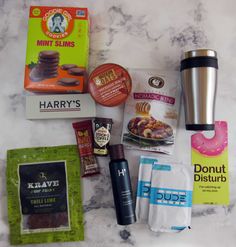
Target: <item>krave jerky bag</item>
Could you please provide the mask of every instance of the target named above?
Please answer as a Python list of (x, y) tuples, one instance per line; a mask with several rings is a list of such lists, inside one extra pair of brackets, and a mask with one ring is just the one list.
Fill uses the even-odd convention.
[(80, 163), (77, 151), (76, 146), (56, 146), (54, 147), (48, 147), (30, 148), (11, 150), (7, 151), (7, 169), (6, 173), (7, 177), (8, 209), (8, 214), (10, 230), (10, 243), (14, 245), (56, 242), (79, 241), (84, 239), (83, 216), (80, 186)]

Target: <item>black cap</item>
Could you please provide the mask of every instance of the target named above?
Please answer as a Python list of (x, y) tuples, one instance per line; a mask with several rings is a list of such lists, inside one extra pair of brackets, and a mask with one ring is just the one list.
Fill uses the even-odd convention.
[(94, 121), (94, 123), (100, 123), (109, 124), (113, 124), (113, 120), (110, 118), (100, 118), (96, 117)]
[(117, 145), (112, 145), (109, 147), (109, 151), (111, 160), (125, 159), (124, 151), (123, 146), (122, 144), (115, 144)]

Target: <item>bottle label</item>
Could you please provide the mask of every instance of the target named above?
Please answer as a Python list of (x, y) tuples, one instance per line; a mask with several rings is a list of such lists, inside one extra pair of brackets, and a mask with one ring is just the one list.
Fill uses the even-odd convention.
[(110, 140), (110, 133), (108, 129), (103, 126), (101, 127), (95, 131), (95, 141), (98, 146), (101, 147), (105, 146)]

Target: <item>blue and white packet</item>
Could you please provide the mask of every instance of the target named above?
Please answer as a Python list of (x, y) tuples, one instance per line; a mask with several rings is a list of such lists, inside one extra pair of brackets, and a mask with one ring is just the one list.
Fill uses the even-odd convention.
[(160, 164), (155, 162), (152, 168), (151, 183), (150, 200), (149, 209), (148, 224), (151, 230), (155, 232), (178, 232), (183, 230), (189, 227), (191, 223), (192, 198), (193, 184), (193, 170), (192, 166), (187, 166), (180, 164)]
[(148, 221), (149, 209), (149, 205), (150, 193), (151, 183), (152, 167), (154, 163), (158, 161), (156, 157), (152, 157), (140, 156), (139, 172), (137, 188), (136, 209), (135, 208), (137, 220), (140, 223), (147, 223)]

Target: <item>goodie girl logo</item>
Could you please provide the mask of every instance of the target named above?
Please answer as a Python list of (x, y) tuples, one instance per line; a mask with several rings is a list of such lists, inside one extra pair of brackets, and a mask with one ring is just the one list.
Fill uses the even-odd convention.
[(68, 36), (71, 32), (73, 28), (73, 19), (71, 15), (68, 11), (61, 9), (52, 9), (47, 12), (46, 12), (42, 18), (42, 28), (45, 34), (49, 37), (53, 39), (62, 39)]

